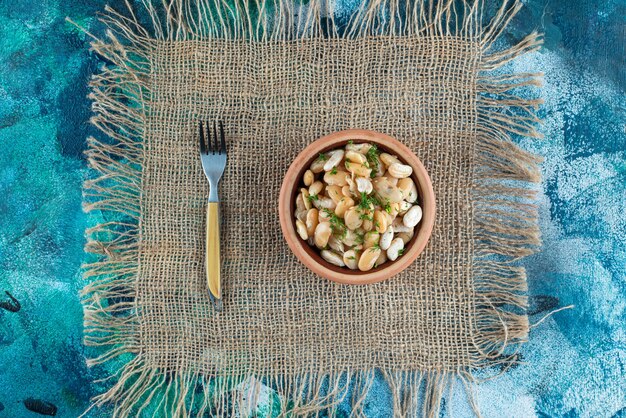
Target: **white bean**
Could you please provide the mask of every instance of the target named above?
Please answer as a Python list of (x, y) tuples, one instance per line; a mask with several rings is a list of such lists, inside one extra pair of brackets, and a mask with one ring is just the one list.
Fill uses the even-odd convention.
[(360, 177), (356, 177), (355, 181), (357, 185), (357, 189), (359, 193), (365, 193), (369, 195), (373, 190), (373, 186), (371, 180), (368, 178)]
[(400, 162), (397, 157), (391, 155), (387, 153), (381, 153), (380, 156), (380, 160), (388, 167), (394, 163), (400, 163)]
[(324, 188), (324, 184), (320, 181), (314, 181), (316, 182), (312, 183), (308, 190), (309, 195), (319, 195), (322, 191)]
[(323, 167), (324, 171), (330, 171), (340, 163), (344, 156), (344, 151), (342, 150), (335, 150), (328, 153), (327, 152), (328, 159), (325, 163)]
[(410, 203), (414, 203), (417, 199), (417, 188), (414, 181), (409, 177), (398, 180), (397, 187), (402, 191), (404, 199), (405, 200)]
[(311, 236), (313, 235), (316, 227), (319, 222), (319, 214), (318, 209), (314, 208), (313, 208), (308, 211), (308, 212), (307, 211), (305, 224), (307, 229), (307, 233), (310, 237)]
[(402, 240), (405, 245), (409, 242), (410, 242), (414, 235), (414, 230), (409, 231), (411, 232), (404, 232), (396, 234), (396, 238), (398, 238), (402, 239)]
[(416, 205), (409, 209), (403, 217), (403, 225), (409, 228), (413, 228), (421, 221), (422, 217), (422, 210), (420, 206)]
[(403, 222), (402, 218), (398, 217), (397, 217), (392, 224), (394, 229), (394, 233), (407, 232), (412, 231), (413, 228), (408, 227), (403, 224)]
[(356, 144), (352, 143), (348, 143), (345, 148), (348, 151), (352, 151), (357, 152), (362, 154), (366, 154), (372, 146), (370, 144), (366, 143)]
[(368, 231), (364, 236), (364, 248), (368, 248), (373, 247), (378, 244), (380, 238), (380, 234), (378, 232), (372, 231)]
[(300, 219), (296, 220), (296, 227), (298, 234), (299, 235), (301, 239), (306, 240), (308, 239), (308, 235), (306, 226)]
[(343, 256), (343, 261), (347, 267), (353, 270), (359, 269), (358, 268), (358, 252), (353, 249), (345, 252)]
[(302, 198), (306, 210), (307, 210), (311, 209), (312, 205), (310, 200), (309, 197), (310, 195), (306, 188), (302, 188), (301, 190)]
[(345, 249), (344, 246), (343, 242), (342, 242), (334, 236), (332, 234), (328, 242), (328, 246), (333, 250), (340, 254), (343, 254)]
[(348, 229), (354, 230), (359, 227), (363, 224), (363, 220), (361, 217), (361, 213), (357, 207), (353, 206), (346, 211), (344, 215), (344, 222)]
[(374, 265), (374, 267), (377, 267), (383, 264), (388, 260), (387, 256), (386, 251), (381, 251), (379, 256)]
[(359, 270), (364, 271), (368, 271), (372, 269), (380, 255), (381, 249), (377, 247), (373, 247), (365, 249), (363, 253), (359, 259), (358, 266)]
[(387, 250), (389, 247), (394, 236), (394, 229), (392, 225), (390, 225), (387, 229), (381, 236), (379, 245), (382, 250)]
[(345, 160), (354, 163), (362, 164), (362, 165), (366, 163), (366, 157), (362, 154), (355, 151), (347, 151), (345, 155)]
[(332, 251), (326, 250), (322, 250), (321, 253), (322, 258), (328, 262), (332, 264), (340, 267), (344, 267), (345, 265), (342, 256)]
[(310, 170), (306, 170), (305, 174), (304, 172), (303, 181), (304, 183), (307, 187), (311, 185), (314, 181), (314, 175), (312, 171)]
[(392, 176), (399, 179), (408, 177), (412, 174), (413, 170), (411, 166), (399, 163), (392, 163), (388, 168), (388, 173)]
[(411, 203), (410, 203), (406, 201), (402, 201), (401, 203), (400, 201), (398, 213), (399, 215), (403, 215), (412, 207)]
[(326, 247), (329, 239), (332, 233), (331, 226), (329, 222), (322, 222), (317, 225), (314, 234), (315, 245), (319, 248), (322, 249)]
[(334, 210), (336, 207), (336, 203), (331, 199), (327, 197), (318, 197), (318, 199), (317, 200), (313, 200), (313, 204), (316, 208), (321, 209), (329, 209)]
[(402, 239), (400, 238), (395, 238), (391, 243), (388, 249), (387, 250), (387, 256), (389, 260), (394, 261), (399, 257), (400, 253), (404, 248), (404, 243)]

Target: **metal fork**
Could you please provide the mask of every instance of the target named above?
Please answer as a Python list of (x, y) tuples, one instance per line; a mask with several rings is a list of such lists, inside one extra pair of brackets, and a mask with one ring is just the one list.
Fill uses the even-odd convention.
[(209, 295), (216, 311), (222, 311), (222, 298), (220, 269), (221, 265), (220, 254), (220, 226), (219, 209), (218, 186), (226, 165), (227, 155), (223, 125), (219, 120), (220, 139), (218, 143), (218, 133), (216, 124), (214, 121), (212, 132), (208, 123), (199, 121), (200, 153), (203, 170), (209, 182), (210, 189), (207, 207), (206, 226), (206, 252), (205, 265)]

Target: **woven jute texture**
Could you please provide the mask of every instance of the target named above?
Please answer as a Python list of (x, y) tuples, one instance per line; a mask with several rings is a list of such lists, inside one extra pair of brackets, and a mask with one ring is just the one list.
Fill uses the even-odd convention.
[[(391, 386), (395, 413), (400, 417), (411, 413), (436, 414), (443, 391), (456, 378), (469, 385), (475, 368), (511, 361), (512, 349), (527, 337), (525, 272), (512, 261), (531, 252), (539, 242), (531, 191), (523, 183), (538, 181), (537, 159), (511, 143), (510, 134), (535, 136), (533, 107), (539, 102), (515, 96), (511, 89), (538, 84), (533, 74), (488, 75), (517, 55), (537, 48), (541, 42), (535, 33), (505, 51), (492, 50), (493, 42), (520, 5), (505, 3), (488, 23), (481, 23), (482, 3), (411, 5), (395, 24), (377, 19), (387, 6), (393, 13), (398, 4), (364, 3), (342, 33), (321, 27), (321, 3), (312, 2), (306, 17), (285, 2), (253, 14), (244, 3), (234, 3), (238, 20), (219, 19), (217, 11), (226, 11), (227, 3), (179, 1), (164, 14), (149, 8), (154, 28), (149, 34), (129, 12), (125, 16), (110, 9), (103, 19), (113, 31), (107, 41), (94, 41), (94, 49), (112, 62), (93, 82), (95, 122), (110, 138), (105, 141), (91, 139), (90, 162), (101, 175), (86, 183), (86, 208), (118, 212), (119, 219), (90, 229), (87, 249), (103, 256), (85, 269), (91, 284), (85, 288), (86, 343), (111, 346), (94, 364), (119, 355), (132, 354), (113, 388), (95, 399), (98, 405), (112, 400), (120, 417), (156, 407), (176, 416), (196, 415), (213, 406), (218, 415), (227, 416), (237, 407), (226, 401), (228, 390), (207, 390), (213, 377), (240, 380), (256, 376), (290, 400), (282, 408), (304, 416), (340, 401), (351, 378), (356, 384), (353, 397), (355, 412), (366, 396), (374, 370), (381, 370)], [(295, 156), (313, 140), (328, 133), (351, 128), (364, 128), (390, 134), (408, 146), (422, 160), (432, 179), (438, 210), (432, 237), (423, 254), (406, 270), (392, 280), (368, 286), (344, 286), (319, 278), (298, 262), (284, 241), (279, 225), (277, 200), (283, 176)], [(208, 186), (198, 155), (198, 120), (222, 120), (227, 131), (228, 161), (221, 184), (223, 312), (215, 314), (207, 295), (204, 234)], [(273, 12), (274, 24), (262, 19)]]

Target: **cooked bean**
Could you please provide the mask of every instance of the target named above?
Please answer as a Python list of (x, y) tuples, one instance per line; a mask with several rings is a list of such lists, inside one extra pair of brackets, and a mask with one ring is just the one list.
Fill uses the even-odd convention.
[(379, 245), (382, 250), (387, 250), (389, 247), (394, 237), (394, 229), (392, 225), (389, 225), (386, 231), (382, 234), (380, 238)]
[(326, 172), (323, 178), (325, 183), (329, 185), (336, 185), (342, 187), (348, 184), (347, 178), (349, 178), (349, 174), (343, 171), (338, 170), (336, 173)]
[(339, 201), (343, 196), (341, 191), (341, 187), (336, 185), (330, 185), (326, 187), (326, 194), (336, 203), (340, 202)]
[(344, 244), (349, 246), (353, 246), (357, 245), (359, 241), (360, 241), (359, 236), (355, 231), (348, 229), (345, 232), (345, 233), (341, 239)]
[(412, 174), (413, 170), (411, 166), (399, 163), (392, 163), (388, 168), (388, 173), (392, 176), (399, 179), (408, 177)]
[(353, 206), (346, 211), (344, 215), (344, 220), (345, 224), (348, 229), (354, 230), (359, 227), (363, 224), (363, 220), (361, 217), (361, 213), (357, 206)]
[(342, 256), (332, 251), (326, 250), (322, 250), (321, 253), (322, 258), (328, 262), (332, 264), (340, 267), (344, 267), (345, 265), (344, 261)]
[(296, 227), (298, 234), (303, 240), (307, 240), (308, 236), (307, 228), (305, 224), (305, 223), (298, 219), (297, 221), (296, 219)]
[(326, 160), (327, 159), (319, 157), (311, 164), (310, 168), (311, 172), (315, 174), (319, 173), (323, 171), (324, 171), (324, 167)]
[(391, 166), (394, 163), (400, 163), (399, 159), (398, 158), (387, 153), (381, 153), (380, 155), (380, 159), (383, 163), (387, 167)]
[(305, 209), (303, 210), (294, 212), (296, 213), (294, 214), (296, 219), (301, 221), (304, 222), (306, 221), (307, 210)]
[(308, 187), (309, 186), (314, 182), (314, 175), (312, 171), (310, 170), (306, 170), (304, 174), (303, 179), (304, 185)]
[(333, 212), (327, 209), (323, 209), (319, 211), (318, 216), (318, 221), (321, 222), (329, 222), (331, 218), (332, 213)]
[(409, 177), (398, 180), (397, 187), (402, 191), (404, 200), (410, 203), (414, 203), (417, 199), (417, 188), (413, 180)]
[(357, 252), (353, 249), (345, 252), (343, 256), (343, 261), (345, 265), (349, 268), (355, 271), (358, 267), (358, 260), (359, 256)]
[(362, 154), (355, 151), (347, 151), (345, 155), (345, 160), (350, 162), (359, 164), (364, 165), (367, 161), (366, 157)]
[(352, 151), (360, 153), (366, 155), (369, 150), (372, 146), (371, 144), (365, 143), (356, 144), (352, 143), (348, 143), (345, 148), (348, 151)]
[(303, 199), (302, 194), (298, 194), (298, 195), (296, 198), (296, 212), (302, 211), (307, 209), (306, 208)]
[(350, 190), (350, 186), (348, 185), (344, 186), (343, 186), (341, 190), (342, 190), (342, 194), (346, 197), (352, 197), (352, 194)]
[(363, 245), (365, 249), (372, 247), (376, 245), (378, 245), (380, 237), (379, 233), (375, 231), (370, 231), (366, 233), (365, 232)]
[(335, 214), (339, 217), (344, 217), (347, 210), (355, 205), (354, 201), (351, 197), (347, 197), (343, 196), (339, 201), (335, 209)]
[(331, 235), (328, 242), (328, 246), (332, 249), (340, 254), (343, 254), (344, 250), (345, 250), (344, 245), (340, 240), (333, 235)]
[(367, 271), (371, 270), (379, 257), (381, 252), (381, 249), (377, 247), (372, 247), (365, 249), (358, 262), (358, 266), (359, 270), (363, 271)]
[(385, 200), (389, 200), (390, 203), (402, 201), (402, 192), (396, 187), (389, 183), (386, 178), (382, 177), (374, 180), (373, 187), (376, 192), (381, 198)]
[(368, 178), (360, 177), (356, 177), (355, 181), (357, 185), (357, 189), (359, 193), (365, 193), (369, 195), (373, 190), (373, 186), (371, 180)]
[(403, 201), (399, 203), (399, 209), (398, 213), (399, 215), (403, 215), (412, 207), (411, 203), (404, 201)]
[(375, 171), (374, 172), (376, 177), (381, 177), (385, 172), (385, 166), (380, 159), (380, 157), (376, 156), (374, 157), (373, 158), (373, 166)]
[(374, 267), (377, 267), (383, 264), (388, 260), (387, 256), (386, 251), (381, 251), (379, 256), (374, 265)]
[(310, 195), (306, 188), (302, 188), (301, 190), (302, 198), (306, 210), (312, 209), (311, 208), (312, 206), (311, 201), (309, 197)]
[(307, 233), (310, 237), (311, 236), (313, 235), (316, 227), (319, 222), (319, 213), (318, 209), (314, 208), (312, 208), (307, 212), (305, 224), (307, 229)]
[(392, 219), (393, 221), (398, 214), (400, 206), (400, 203), (398, 202), (392, 202), (394, 203), (390, 203), (390, 211), (388, 212)]
[(399, 179), (396, 178), (387, 173), (384, 173), (386, 174), (382, 177), (386, 179), (388, 183), (392, 185), (397, 187), (397, 184)]
[(332, 233), (332, 229), (330, 223), (331, 222), (322, 222), (317, 225), (314, 234), (315, 245), (319, 248), (324, 249), (327, 245), (330, 237)]
[(390, 261), (395, 261), (400, 255), (404, 248), (404, 243), (402, 239), (400, 238), (395, 238), (391, 243), (388, 249), (387, 250), (387, 256)]
[(366, 177), (370, 177), (371, 171), (372, 170), (368, 168), (363, 165), (355, 163), (346, 162), (345, 165), (346, 169), (351, 173), (352, 173), (357, 176)]
[(328, 159), (325, 163), (323, 167), (325, 171), (330, 171), (340, 163), (344, 156), (344, 151), (339, 149), (340, 150), (337, 150), (331, 151), (327, 153)]
[(368, 212), (362, 214), (365, 215), (365, 216), (363, 220), (362, 227), (365, 231), (370, 231), (373, 229), (374, 225), (372, 218), (372, 215)]
[(416, 205), (409, 209), (403, 217), (403, 222), (404, 226), (412, 229), (421, 221), (422, 217), (422, 210), (420, 206)]
[(321, 209), (329, 209), (334, 210), (336, 207), (336, 203), (331, 199), (327, 197), (323, 196), (324, 197), (318, 197), (318, 199), (314, 200), (313, 199), (313, 204), (316, 208)]
[(392, 225), (393, 225), (395, 234), (396, 233), (403, 232), (408, 232), (412, 230), (412, 228), (408, 227), (403, 224), (403, 219), (399, 217), (397, 217), (394, 221)]
[(309, 194), (310, 195), (318, 196), (323, 190), (324, 188), (324, 184), (320, 181), (316, 181), (310, 185), (308, 190)]
[(388, 219), (385, 212), (378, 210), (376, 212), (375, 210), (373, 217), (374, 225), (376, 229), (379, 233), (382, 233), (386, 231), (388, 224)]
[(402, 240), (405, 245), (413, 238), (414, 234), (414, 230), (412, 230), (408, 232), (403, 232), (396, 234), (396, 238), (398, 238), (402, 239)]

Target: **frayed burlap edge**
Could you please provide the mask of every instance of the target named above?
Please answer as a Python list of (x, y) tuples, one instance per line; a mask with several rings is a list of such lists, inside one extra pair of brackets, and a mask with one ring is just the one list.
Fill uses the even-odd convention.
[[(138, 262), (142, 153), (142, 141), (150, 92), (146, 79), (151, 71), (150, 52), (158, 42), (211, 38), (244, 39), (254, 42), (295, 41), (316, 37), (352, 39), (367, 36), (458, 36), (477, 43), (482, 51), (478, 86), (472, 213), (473, 261), (471, 278), (476, 308), (473, 335), (475, 354), (472, 366), (453, 373), (436, 370), (382, 372), (391, 389), (395, 416), (438, 416), (442, 397), (460, 380), (476, 415), (475, 370), (493, 365), (508, 366), (515, 362), (515, 351), (527, 338), (529, 326), (525, 309), (527, 304), (525, 271), (514, 262), (532, 253), (540, 243), (536, 208), (532, 203), (534, 193), (526, 184), (539, 182), (539, 158), (515, 146), (510, 135), (540, 137), (534, 128), (538, 121), (535, 112), (541, 100), (526, 99), (516, 94), (519, 87), (538, 86), (541, 74), (512, 74), (490, 73), (517, 57), (541, 47), (541, 37), (534, 32), (509, 49), (495, 51), (494, 43), (521, 6), (520, 1), (505, 1), (490, 22), (483, 22), (483, 0), (456, 2), (449, 0), (400, 5), (397, 0), (363, 2), (339, 34), (330, 1), (313, 0), (304, 8), (286, 0), (229, 3), (221, 0), (170, 0), (157, 10), (148, 2), (144, 3), (152, 24), (152, 32), (142, 27), (129, 5), (127, 17), (107, 7), (101, 20), (108, 27), (106, 42), (95, 37), (91, 48), (110, 63), (91, 81), (94, 116), (91, 121), (109, 138), (103, 142), (89, 137), (88, 162), (99, 176), (85, 182), (85, 211), (97, 210), (109, 213), (112, 219), (87, 230), (86, 251), (101, 256), (98, 261), (85, 265), (84, 277), (91, 282), (82, 291), (85, 322), (85, 344), (106, 349), (103, 355), (87, 361), (90, 366), (116, 359), (123, 365), (110, 377), (115, 380), (110, 389), (94, 398), (92, 407), (112, 402), (115, 416), (139, 416), (149, 410), (156, 416), (203, 416), (210, 407), (217, 416), (231, 416), (235, 410), (249, 412), (258, 399), (261, 381), (276, 389), (284, 402), (279, 414), (312, 415), (326, 409), (333, 416), (333, 406), (343, 402), (351, 387), (353, 415), (362, 416), (364, 401), (374, 379), (374, 370), (348, 370), (328, 376), (305, 371), (298, 377), (260, 376), (252, 384), (249, 376), (233, 376), (232, 382), (209, 377), (192, 370), (177, 372), (153, 369), (145, 363), (137, 343), (137, 306), (134, 301)], [(231, 389), (240, 382), (250, 383), (237, 397)]]

